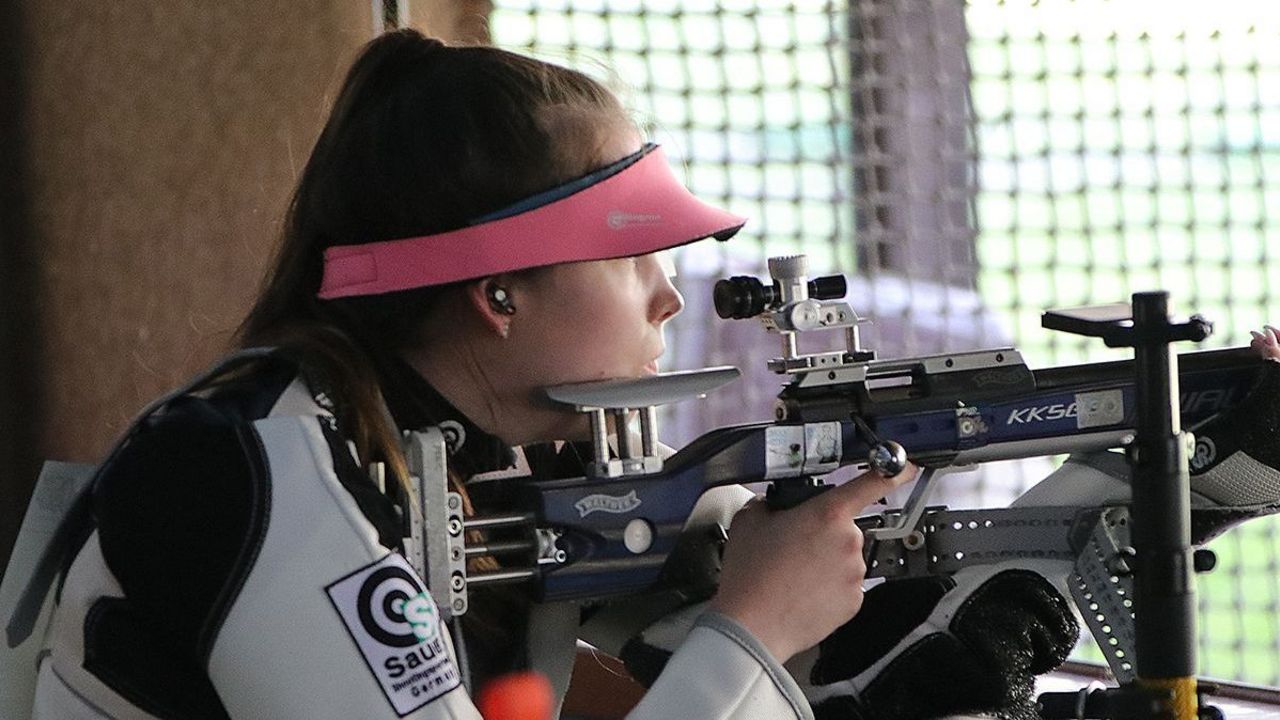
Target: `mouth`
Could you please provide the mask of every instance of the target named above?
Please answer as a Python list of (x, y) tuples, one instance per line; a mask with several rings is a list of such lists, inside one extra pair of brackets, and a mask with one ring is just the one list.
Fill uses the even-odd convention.
[(654, 359), (645, 364), (643, 367), (644, 372), (649, 375), (655, 375), (659, 373), (659, 368), (657, 359)]

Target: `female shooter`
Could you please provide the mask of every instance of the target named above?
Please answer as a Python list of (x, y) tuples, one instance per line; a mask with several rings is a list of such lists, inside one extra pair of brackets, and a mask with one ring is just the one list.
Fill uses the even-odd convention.
[[(522, 455), (534, 474), (581, 473), (573, 442), (587, 436), (583, 420), (545, 402), (539, 389), (562, 383), (652, 374), (663, 348), (662, 327), (683, 305), (655, 252), (707, 237), (726, 239), (745, 221), (693, 199), (673, 177), (659, 149), (644, 143), (613, 94), (581, 74), (490, 48), (454, 48), (404, 30), (372, 41), (352, 68), (292, 197), (278, 258), (239, 336), (246, 351), (145, 414), (101, 467), (92, 485), (92, 523), (68, 571), (37, 683), (35, 717), (188, 718), (477, 718), (467, 690), (509, 670), (532, 667), (546, 672), (564, 693), (581, 609), (538, 605), (518, 589), (475, 593), (471, 612), (448, 625), (402, 555), (407, 469), (401, 446), (402, 431), (439, 426), (450, 436), (448, 473), (471, 510), (510, 503), (508, 482), (496, 478)], [(754, 504), (737, 515), (715, 598), (677, 637), (636, 717), (807, 718), (813, 714), (799, 686), (780, 665), (848, 622), (863, 602), (861, 536), (851, 520), (898, 481), (867, 474), (790, 511), (771, 513)], [(370, 479), (374, 467), (385, 467), (385, 487)]]

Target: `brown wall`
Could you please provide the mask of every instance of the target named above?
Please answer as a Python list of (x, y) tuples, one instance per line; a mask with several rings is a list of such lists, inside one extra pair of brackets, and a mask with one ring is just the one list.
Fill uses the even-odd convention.
[(327, 102), (358, 47), (372, 35), (373, 16), (369, 2), (272, 0), (175, 3), (127, 0), (100, 3), (0, 0), (0, 357), (0, 568), (6, 558), (41, 458), (96, 461), (142, 405), (221, 353), (251, 299), (271, 251), (290, 189), (322, 123)]
[(490, 0), (409, 0), (403, 17), (405, 24), (454, 44), (487, 44), (491, 42), (489, 23), (494, 3)]

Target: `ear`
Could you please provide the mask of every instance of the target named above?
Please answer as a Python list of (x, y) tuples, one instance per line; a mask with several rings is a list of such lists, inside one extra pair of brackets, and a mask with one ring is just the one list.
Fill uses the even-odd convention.
[(511, 321), (511, 313), (503, 310), (501, 306), (494, 301), (493, 292), (495, 288), (502, 288), (505, 292), (510, 293), (510, 282), (504, 282), (507, 276), (499, 275), (484, 278), (469, 282), (465, 287), (465, 296), (468, 303), (487, 328), (502, 337), (506, 337)]

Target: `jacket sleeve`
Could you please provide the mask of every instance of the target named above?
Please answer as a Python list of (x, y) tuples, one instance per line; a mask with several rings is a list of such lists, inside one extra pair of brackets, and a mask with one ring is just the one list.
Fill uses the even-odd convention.
[(698, 619), (684, 641), (668, 661), (664, 670), (639, 704), (628, 716), (628, 720), (655, 720), (678, 717), (715, 718), (719, 720), (786, 720), (792, 718), (812, 720), (812, 711), (795, 681), (751, 634), (728, 617), (712, 612), (704, 612)]
[(212, 643), (208, 659), (208, 675), (231, 718), (273, 717), (282, 720), (328, 718), (411, 718), (415, 720), (480, 719), (464, 688), (448, 631), (426, 589), (404, 558), (386, 549), (336, 476), (332, 451), (314, 417), (277, 417), (255, 422), (269, 479), (268, 521), (254, 563), (238, 588)]

